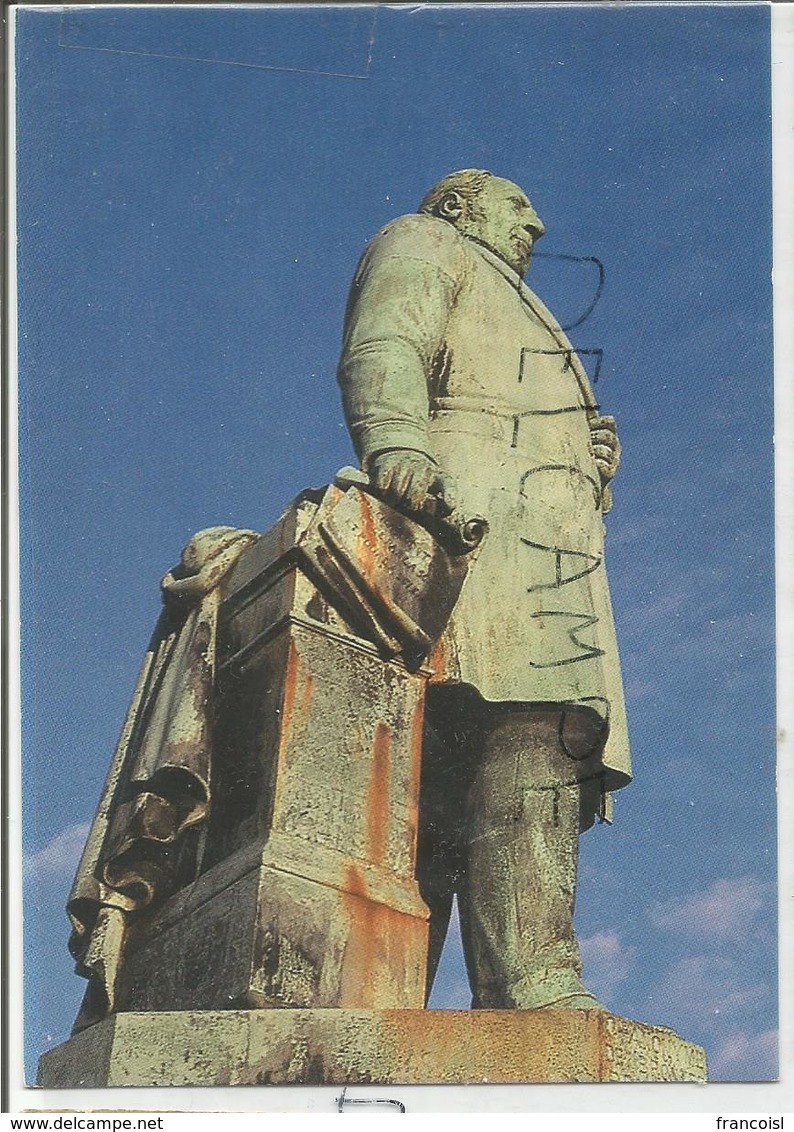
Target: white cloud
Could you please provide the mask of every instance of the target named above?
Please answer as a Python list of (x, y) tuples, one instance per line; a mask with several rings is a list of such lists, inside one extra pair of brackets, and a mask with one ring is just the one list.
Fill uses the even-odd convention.
[(75, 871), (88, 835), (90, 822), (82, 822), (69, 827), (56, 835), (40, 849), (33, 853), (25, 854), (23, 858), (23, 871), (26, 880), (34, 880), (39, 883), (48, 881), (69, 879)]
[(709, 1057), (709, 1078), (715, 1080), (737, 1081), (748, 1080), (774, 1080), (778, 1073), (778, 1033), (776, 1029), (770, 1029), (760, 1033), (752, 1034), (737, 1032), (730, 1035), (718, 1044)]
[(710, 1080), (768, 1080), (774, 1077), (776, 1061), (774, 1033), (769, 1027), (774, 1015), (777, 992), (771, 921), (776, 887), (751, 875), (717, 879), (706, 889), (652, 905), (647, 915), (656, 928), (669, 934), (667, 947), (699, 945), (697, 954), (690, 955), (661, 970), (643, 1008), (646, 1016), (656, 1024), (668, 1025), (685, 1037), (707, 1046)]
[(579, 942), (582, 955), (585, 983), (592, 992), (607, 1005), (614, 994), (616, 987), (629, 976), (635, 964), (636, 951), (634, 947), (624, 945), (616, 932), (602, 931), (589, 936), (581, 938)]
[(753, 876), (717, 879), (707, 890), (653, 905), (647, 913), (656, 927), (688, 937), (701, 939), (715, 943), (746, 940), (757, 923), (759, 913), (769, 910), (774, 894), (774, 886)]
[(769, 1006), (775, 996), (774, 982), (764, 983), (756, 973), (748, 973), (741, 963), (721, 955), (700, 955), (683, 959), (664, 972), (646, 1000), (648, 1016), (685, 1034), (691, 1031), (718, 1034), (729, 1024), (736, 1026), (738, 1017)]

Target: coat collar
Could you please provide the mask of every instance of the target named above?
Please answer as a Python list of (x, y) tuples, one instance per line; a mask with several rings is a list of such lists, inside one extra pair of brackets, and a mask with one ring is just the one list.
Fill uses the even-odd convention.
[(564, 335), (564, 331), (550, 311), (538, 297), (523, 281), (520, 275), (495, 253), (478, 240), (467, 235), (465, 238), (483, 258), (488, 263), (503, 276), (518, 293), (524, 304), (556, 335)]
[(590, 384), (590, 380), (563, 329), (551, 312), (533, 291), (524, 283), (519, 274), (497, 255), (479, 241), (467, 235), (465, 238), (487, 263), (500, 273), (517, 292), (522, 302), (535, 318), (545, 325), (562, 349), (569, 353), (573, 370), (579, 385), (584, 404), (589, 410), (597, 411), (597, 403)]
[(523, 284), (520, 275), (501, 258), (476, 237), (465, 235), (464, 239), (473, 246), (478, 253), (493, 267), (520, 293)]

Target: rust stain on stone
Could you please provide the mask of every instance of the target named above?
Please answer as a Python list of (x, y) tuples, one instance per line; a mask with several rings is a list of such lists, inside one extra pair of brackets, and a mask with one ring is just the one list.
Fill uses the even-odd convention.
[(295, 696), (298, 678), (298, 671), (300, 663), (295, 643), (290, 639), (288, 649), (282, 706), (282, 718), (281, 725), (282, 745), (286, 744), (294, 716)]
[(345, 887), (346, 893), (359, 898), (369, 899), (369, 891), (368, 886), (358, 867), (353, 862), (349, 862), (345, 869)]
[(377, 906), (369, 900), (366, 882), (355, 864), (351, 862), (345, 868), (345, 889), (341, 897), (350, 924), (341, 973), (340, 1006), (372, 1006), (375, 1002), (377, 965), (375, 958), (375, 943), (378, 931), (377, 916)]
[(343, 907), (348, 920), (349, 928), (342, 965), (339, 1006), (350, 1008), (377, 1008), (395, 1000), (396, 988), (404, 978), (404, 961), (415, 946), (415, 938), (409, 918), (373, 899), (366, 881), (355, 863), (349, 862), (345, 870), (345, 890), (341, 893)]
[(290, 639), (286, 664), (280, 726), (280, 740), (278, 744), (278, 756), (275, 782), (274, 815), (278, 813), (284, 781), (291, 729), (294, 720), (296, 691), (299, 677), (300, 659), (294, 642)]
[(360, 564), (363, 568), (364, 576), (371, 580), (375, 577), (377, 567), (376, 554), (378, 542), (376, 529), (368, 498), (363, 492), (361, 495), (360, 510), (362, 525), (362, 530), (357, 541), (358, 557)]
[(424, 697), (422, 696), (413, 711), (410, 732), (410, 752), (409, 777), (407, 803), (407, 833), (410, 840), (410, 856), (412, 868), (415, 864), (418, 832), (420, 782), (424, 716)]
[(366, 849), (368, 858), (374, 863), (381, 865), (386, 863), (390, 813), (389, 800), (390, 795), (392, 731), (388, 724), (383, 721), (377, 721), (372, 745), (367, 800), (366, 829)]
[(443, 633), (434, 646), (426, 661), (427, 666), (430, 668), (432, 674), (429, 682), (432, 683), (442, 680), (447, 670), (446, 638)]
[(610, 1062), (611, 1054), (609, 1036), (605, 1024), (605, 1019), (597, 1016), (594, 1024), (591, 1018), (587, 1018), (583, 1024), (595, 1028), (595, 1039), (594, 1043), (596, 1052), (597, 1080), (607, 1082), (610, 1078)]
[(301, 719), (307, 719), (313, 690), (313, 678), (310, 673), (306, 673), (304, 677), (300, 710), (300, 715)]

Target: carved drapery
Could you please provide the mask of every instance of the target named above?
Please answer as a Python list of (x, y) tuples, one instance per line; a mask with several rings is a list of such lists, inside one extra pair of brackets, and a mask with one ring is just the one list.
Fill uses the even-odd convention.
[(244, 550), (259, 537), (256, 532), (218, 526), (197, 533), (184, 548), (179, 565), (161, 580), (164, 608), (149, 645), (67, 906), (72, 928), (70, 947), (78, 972), (90, 981), (74, 1030), (82, 1029), (112, 1012), (129, 918), (167, 897), (198, 874), (211, 795), (212, 720), (211, 713), (220, 582)]

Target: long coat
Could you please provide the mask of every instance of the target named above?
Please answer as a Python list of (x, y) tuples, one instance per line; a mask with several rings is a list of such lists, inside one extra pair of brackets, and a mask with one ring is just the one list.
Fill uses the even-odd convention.
[(470, 684), (486, 701), (585, 705), (595, 710), (609, 727), (603, 762), (603, 789), (612, 791), (630, 781), (630, 763), (622, 684), (604, 563), (603, 491), (591, 447), (588, 416), (598, 411), (584, 368), (552, 314), (500, 258), (441, 219), (416, 213), (396, 219), (374, 237), (360, 261), (349, 296), (339, 377), (348, 425), (363, 465), (381, 449), (406, 448), (426, 453), (439, 463), (451, 497), (464, 513), (484, 515), (491, 530), (470, 570), (444, 637), (430, 660), (436, 682)]

